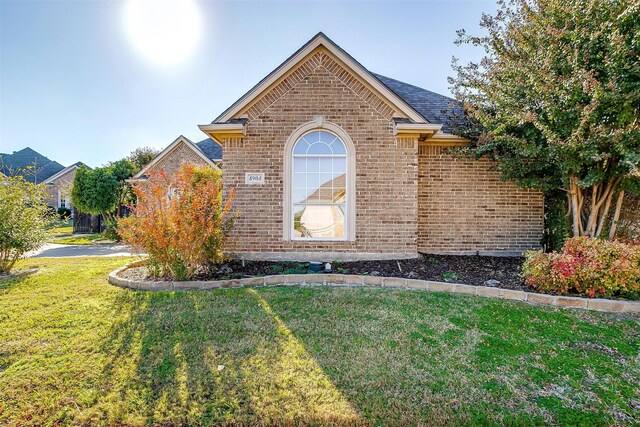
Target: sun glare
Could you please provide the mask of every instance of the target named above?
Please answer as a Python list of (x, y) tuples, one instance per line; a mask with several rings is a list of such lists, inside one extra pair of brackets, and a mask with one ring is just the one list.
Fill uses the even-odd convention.
[(124, 20), (127, 34), (137, 52), (149, 60), (164, 65), (175, 65), (187, 59), (194, 51), (197, 45), (201, 30), (201, 17), (196, 3), (192, 0), (127, 0), (125, 7)]

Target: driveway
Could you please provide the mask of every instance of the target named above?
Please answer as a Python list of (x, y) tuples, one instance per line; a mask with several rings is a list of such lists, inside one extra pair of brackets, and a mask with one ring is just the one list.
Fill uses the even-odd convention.
[(131, 251), (131, 248), (121, 243), (97, 243), (86, 245), (68, 245), (49, 243), (38, 250), (26, 254), (26, 258), (61, 257), (81, 257), (96, 256), (100, 257), (111, 256), (125, 256), (138, 255)]

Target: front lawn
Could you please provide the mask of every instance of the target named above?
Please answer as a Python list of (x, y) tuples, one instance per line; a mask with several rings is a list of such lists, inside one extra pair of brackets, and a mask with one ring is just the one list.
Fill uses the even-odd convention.
[(52, 243), (60, 244), (79, 245), (87, 245), (101, 241), (108, 242), (112, 241), (107, 239), (101, 234), (79, 234), (77, 235), (73, 235), (70, 237), (59, 238), (52, 241)]
[(640, 424), (640, 324), (637, 317), (565, 310), (471, 296), (385, 289), (284, 287), (167, 293), (137, 292), (107, 285), (106, 273), (126, 262), (124, 258), (44, 259), (21, 261), (19, 269), (38, 264), (41, 270), (33, 276), (0, 280), (0, 424), (29, 425), (113, 424), (146, 425), (234, 423), (239, 424), (268, 424), (403, 425), (412, 424), (459, 425), (482, 424)]
[(51, 224), (50, 228), (51, 228), (52, 237), (62, 237), (71, 236), (73, 232), (73, 221), (69, 220), (58, 220)]

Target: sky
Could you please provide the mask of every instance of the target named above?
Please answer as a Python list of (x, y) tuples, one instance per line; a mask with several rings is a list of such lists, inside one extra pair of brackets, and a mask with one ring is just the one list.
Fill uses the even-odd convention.
[[(196, 142), (206, 138), (196, 126), (211, 121), (318, 32), (322, 31), (369, 70), (449, 96), (447, 77), (452, 75), (451, 60), (454, 55), (463, 62), (478, 59), (481, 53), (472, 47), (455, 47), (456, 30), (463, 28), (476, 33), (482, 12), (493, 13), (496, 8), (494, 1), (340, 1), (196, 1), (191, 14), (176, 13), (169, 27), (159, 27), (141, 19), (150, 14), (133, 14), (131, 0), (0, 0), (0, 153), (10, 153), (28, 146), (65, 166), (80, 161), (93, 167), (124, 157), (137, 147), (148, 146), (162, 150), (181, 134)], [(153, 44), (172, 31), (179, 35), (171, 39), (176, 55), (154, 56)]]

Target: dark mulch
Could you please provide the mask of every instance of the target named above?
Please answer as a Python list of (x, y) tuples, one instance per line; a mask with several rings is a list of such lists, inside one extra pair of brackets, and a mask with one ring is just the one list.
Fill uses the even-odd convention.
[[(519, 257), (458, 256), (448, 255), (422, 255), (416, 259), (339, 262), (332, 262), (333, 273), (346, 274), (357, 274), (390, 277), (399, 277), (477, 285), (491, 286), (509, 289), (524, 290), (526, 287), (520, 274), (524, 259)], [(233, 260), (220, 265), (211, 267), (200, 272), (193, 280), (215, 280), (281, 274), (306, 274), (308, 263), (294, 262), (248, 261)], [(142, 279), (145, 274), (145, 268), (135, 268), (124, 271), (125, 276), (132, 279)]]

